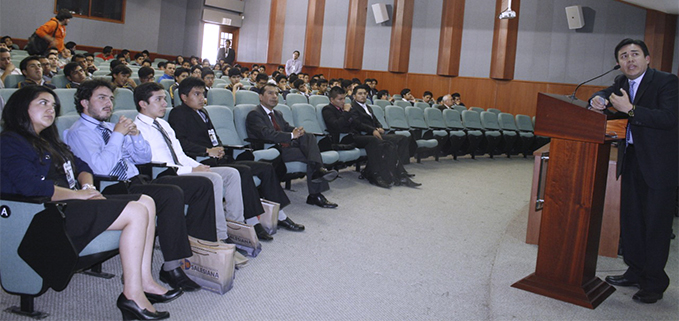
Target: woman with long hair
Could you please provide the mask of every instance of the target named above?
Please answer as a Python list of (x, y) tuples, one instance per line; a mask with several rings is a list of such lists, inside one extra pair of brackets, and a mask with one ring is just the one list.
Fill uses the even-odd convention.
[(64, 226), (77, 252), (79, 253), (88, 243), (105, 230), (121, 230), (119, 248), (124, 278), (123, 291), (118, 298), (117, 305), (125, 319), (155, 320), (169, 318), (169, 313), (156, 310), (147, 297), (154, 299), (169, 292), (154, 280), (151, 273), (151, 268), (155, 222), (155, 205), (152, 199), (145, 195), (125, 195), (105, 197), (93, 187), (93, 177), (87, 164), (72, 154), (68, 147), (60, 140), (58, 131), (54, 122), (60, 108), (59, 100), (54, 92), (48, 88), (40, 86), (29, 86), (17, 90), (9, 99), (2, 113), (3, 130), (0, 136), (0, 171), (2, 192), (30, 197), (50, 197), (52, 201), (66, 202)]

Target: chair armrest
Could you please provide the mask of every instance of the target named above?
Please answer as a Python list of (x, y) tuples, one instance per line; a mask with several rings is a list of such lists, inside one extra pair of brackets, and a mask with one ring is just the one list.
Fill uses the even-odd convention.
[(249, 146), (251, 145), (224, 145), (222, 146), (226, 149), (233, 150), (247, 150), (251, 151), (254, 149)]
[(51, 202), (51, 198), (49, 197), (29, 197), (17, 194), (1, 193), (0, 195), (0, 199), (2, 200), (9, 201), (13, 201), (29, 203), (38, 204), (44, 203)]
[(152, 178), (154, 178), (154, 168), (168, 168), (167, 163), (156, 163), (150, 162), (152, 163), (138, 164), (135, 165), (141, 174), (146, 175)]

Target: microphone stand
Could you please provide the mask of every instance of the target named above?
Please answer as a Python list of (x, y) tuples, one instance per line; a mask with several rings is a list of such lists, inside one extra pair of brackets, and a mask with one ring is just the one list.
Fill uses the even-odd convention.
[(569, 96), (566, 97), (570, 98), (572, 102), (573, 101), (578, 100), (576, 96), (575, 96), (578, 89), (583, 85), (599, 78), (600, 78), (613, 71), (616, 70), (620, 69), (620, 65), (616, 65), (615, 67), (604, 73), (595, 77), (585, 81), (579, 84), (575, 89), (573, 93)]

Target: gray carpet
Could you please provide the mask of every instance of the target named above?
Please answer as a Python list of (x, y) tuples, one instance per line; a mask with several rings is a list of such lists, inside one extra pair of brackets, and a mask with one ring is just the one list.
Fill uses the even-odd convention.
[[(429, 159), (406, 166), (409, 172), (417, 174), (415, 179), (425, 184), (420, 188), (395, 187), (389, 190), (371, 186), (350, 169), (344, 169), (325, 196), (341, 205), (336, 209), (319, 209), (305, 204), (306, 186), (303, 180), (297, 180), (288, 194), (293, 202), (285, 211), (291, 218), (307, 227), (304, 233), (295, 233), (280, 229), (273, 242), (263, 244), (263, 252), (237, 273), (234, 288), (223, 296), (208, 292), (188, 293), (172, 303), (156, 305), (161, 310), (169, 310), (174, 320), (512, 320), (679, 320), (679, 302), (677, 241), (673, 241), (668, 271), (673, 282), (661, 301), (653, 305), (644, 305), (632, 301), (633, 288), (620, 288), (596, 309), (592, 310), (511, 288), (510, 285), (534, 271), (537, 247), (524, 243), (533, 163), (530, 159), (504, 157), (453, 160), (448, 156), (439, 162)], [(49, 291), (35, 300), (37, 308), (51, 313), (49, 320), (88, 320), (121, 319), (114, 302), (122, 289), (119, 278), (104, 280), (78, 274), (64, 292)], [(601, 278), (624, 271), (622, 259), (599, 257), (597, 273)], [(120, 261), (116, 257), (104, 265), (104, 270), (121, 275)], [(18, 304), (18, 297), (0, 294), (0, 308)], [(0, 320), (27, 320), (1, 312)], [(159, 270), (161, 254), (156, 250), (154, 270)], [(676, 219), (673, 230), (679, 230)]]

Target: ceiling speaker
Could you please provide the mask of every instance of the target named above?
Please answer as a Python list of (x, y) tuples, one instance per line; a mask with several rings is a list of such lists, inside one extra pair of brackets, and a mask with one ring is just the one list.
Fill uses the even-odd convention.
[(385, 22), (389, 20), (389, 17), (387, 9), (386, 4), (382, 3), (377, 3), (372, 5), (372, 8), (375, 20), (377, 24), (379, 24)]
[(569, 29), (579, 29), (585, 26), (585, 22), (583, 16), (582, 7), (579, 5), (573, 6), (565, 7), (568, 23)]

